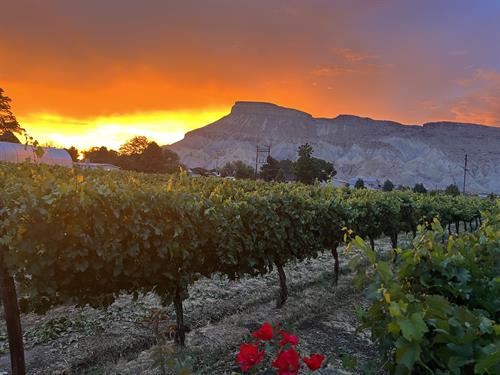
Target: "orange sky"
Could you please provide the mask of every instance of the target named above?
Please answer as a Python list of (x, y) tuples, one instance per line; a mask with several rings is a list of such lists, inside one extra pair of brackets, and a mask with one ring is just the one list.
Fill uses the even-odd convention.
[(386, 0), (214, 0), (177, 2), (161, 0), (95, 0), (53, 1), (17, 0), (3, 4), (0, 19), (3, 31), (0, 35), (0, 85), (13, 100), (13, 108), (23, 126), (39, 140), (86, 148), (92, 145), (106, 145), (114, 148), (133, 135), (145, 135), (163, 144), (180, 140), (186, 131), (210, 123), (228, 112), (236, 100), (268, 101), (306, 111), (316, 116), (334, 117), (341, 112), (413, 124), (439, 120), (475, 122), (498, 126), (500, 121), (500, 2), (481, 0), (473, 3), (465, 0), (434, 1)]

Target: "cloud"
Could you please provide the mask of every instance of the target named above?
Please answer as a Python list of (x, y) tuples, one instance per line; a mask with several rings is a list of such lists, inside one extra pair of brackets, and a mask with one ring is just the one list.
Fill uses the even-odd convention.
[(460, 121), (500, 126), (500, 71), (492, 69), (476, 69), (472, 76), (460, 81), (460, 85), (465, 91), (463, 95), (456, 99), (452, 105), (451, 110), (456, 119)]

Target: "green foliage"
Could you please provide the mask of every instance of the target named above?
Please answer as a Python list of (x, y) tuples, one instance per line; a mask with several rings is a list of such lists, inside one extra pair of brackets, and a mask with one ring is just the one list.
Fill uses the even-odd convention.
[(413, 191), (416, 193), (425, 194), (427, 193), (427, 189), (425, 187), (422, 183), (418, 183), (414, 185)]
[(447, 186), (445, 190), (445, 194), (447, 194), (452, 196), (456, 196), (460, 195), (460, 191), (457, 185), (455, 184), (450, 184), (452, 185)]
[(447, 242), (443, 242), (444, 230), (436, 218), (430, 227), (422, 226), (410, 249), (402, 249), (396, 268), (374, 256), (372, 250), (361, 241), (356, 242), (365, 252), (372, 266), (368, 276), (373, 280), (367, 289), (373, 304), (363, 315), (363, 326), (371, 329), (373, 337), (378, 343), (389, 362), (387, 368), (394, 374), (426, 373), (447, 374), (461, 374), (465, 373), (486, 374), (500, 373), (500, 299), (493, 297), (500, 295), (499, 271), (500, 267), (500, 207), (496, 212), (488, 215), (480, 230), (455, 237), (451, 235)]
[(394, 190), (394, 185), (391, 180), (385, 180), (382, 190), (387, 192), (390, 191)]
[(333, 177), (336, 173), (333, 164), (324, 160), (312, 157), (313, 150), (312, 146), (307, 143), (302, 145), (298, 149), (298, 158), (294, 166), (294, 172), (296, 180), (305, 184), (313, 184), (316, 180), (320, 181), (326, 181)]
[(254, 178), (255, 174), (255, 169), (241, 161), (242, 160), (238, 160), (233, 162), (228, 162), (221, 168), (220, 173), (222, 177), (234, 177), (240, 179), (250, 179)]

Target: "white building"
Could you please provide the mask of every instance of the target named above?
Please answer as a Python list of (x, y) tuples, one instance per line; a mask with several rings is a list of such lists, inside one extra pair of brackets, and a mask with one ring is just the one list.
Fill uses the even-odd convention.
[(81, 162), (76, 162), (72, 164), (74, 164), (75, 168), (86, 169), (98, 169), (107, 171), (116, 170), (120, 170), (120, 167), (116, 166), (112, 164), (101, 163)]
[(36, 155), (33, 147), (20, 144), (4, 142), (0, 142), (0, 162), (22, 163), (27, 161), (44, 164), (64, 166), (69, 168), (73, 167), (73, 162), (71, 157), (67, 151), (63, 149), (47, 148), (43, 148), (44, 153), (40, 158)]
[(358, 180), (358, 179), (362, 179), (364, 183), (365, 188), (373, 190), (379, 190), (382, 188), (382, 184), (380, 180), (376, 178), (373, 177), (358, 176), (351, 178), (349, 181), (349, 186), (353, 188)]

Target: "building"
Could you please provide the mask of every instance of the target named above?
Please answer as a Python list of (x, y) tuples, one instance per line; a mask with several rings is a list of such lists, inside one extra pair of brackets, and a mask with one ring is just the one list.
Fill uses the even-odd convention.
[(73, 164), (75, 168), (84, 169), (98, 169), (108, 171), (116, 170), (120, 170), (120, 167), (111, 164), (101, 163), (81, 162), (75, 162)]
[(5, 142), (0, 142), (0, 162), (5, 162), (18, 163), (29, 162), (52, 165), (57, 165), (71, 168), (74, 165), (71, 157), (67, 151), (63, 149), (49, 148), (43, 147), (43, 154), (40, 158), (36, 155), (34, 147), (27, 145)]

